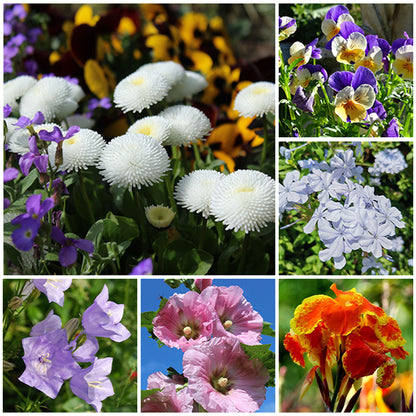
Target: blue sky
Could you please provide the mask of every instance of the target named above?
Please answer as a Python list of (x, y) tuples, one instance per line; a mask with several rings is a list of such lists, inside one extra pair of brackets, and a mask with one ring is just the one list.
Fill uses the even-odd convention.
[[(213, 279), (213, 285), (218, 286), (227, 286), (238, 285), (244, 290), (243, 295), (252, 305), (254, 310), (260, 313), (265, 321), (272, 323), (272, 328), (276, 330), (275, 323), (275, 279), (264, 279), (260, 278), (244, 279), (230, 279)], [(149, 338), (149, 334), (145, 328), (141, 328), (141, 388), (146, 389), (148, 376), (157, 371), (167, 374), (167, 367), (172, 367), (182, 374), (182, 359), (183, 355), (182, 351), (175, 348), (169, 348), (165, 346), (159, 348), (155, 340)], [(145, 278), (141, 280), (141, 311), (154, 311), (158, 309), (160, 300), (160, 296), (168, 298), (175, 293), (186, 293), (188, 290), (183, 284), (176, 289), (171, 288), (161, 279), (149, 279)], [(275, 412), (275, 388), (267, 388), (266, 399), (259, 411), (262, 412)], [(263, 335), (262, 340), (262, 344), (272, 344), (271, 350), (275, 352), (275, 338)]]

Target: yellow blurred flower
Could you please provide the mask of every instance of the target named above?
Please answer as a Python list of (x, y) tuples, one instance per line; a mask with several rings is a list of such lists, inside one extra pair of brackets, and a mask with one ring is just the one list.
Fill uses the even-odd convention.
[(78, 26), (82, 24), (86, 24), (90, 26), (95, 26), (98, 21), (101, 17), (98, 15), (94, 15), (94, 13), (92, 7), (88, 5), (84, 5), (79, 8), (75, 14), (74, 21), (75, 26)]

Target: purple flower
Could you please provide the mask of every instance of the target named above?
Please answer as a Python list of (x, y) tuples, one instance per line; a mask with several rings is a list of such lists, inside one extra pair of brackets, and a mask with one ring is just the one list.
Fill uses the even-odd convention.
[(401, 38), (394, 41), (393, 41), (391, 49), (394, 55), (396, 52), (400, 47), (407, 45), (413, 45), (413, 38), (409, 38), (409, 37), (405, 31), (404, 34), (405, 38)]
[(124, 325), (120, 323), (123, 315), (124, 308), (124, 304), (117, 304), (108, 300), (108, 289), (106, 285), (104, 285), (103, 289), (99, 295), (96, 298), (91, 306), (85, 310), (82, 319), (82, 324), (86, 333), (93, 336), (109, 338), (116, 342), (121, 342), (129, 338), (131, 334)]
[(37, 124), (38, 125), (44, 123), (44, 118), (43, 114), (39, 111), (38, 111), (32, 120), (28, 117), (22, 116), (19, 118), (17, 123), (13, 124), (13, 125), (17, 126), (22, 129), (23, 129), (33, 124)]
[(55, 278), (57, 279), (33, 279), (33, 282), (36, 288), (47, 296), (49, 302), (54, 302), (63, 307), (64, 299), (64, 294), (63, 292), (69, 288), (72, 282), (72, 279), (61, 279)]
[(279, 41), (285, 40), (286, 39), (297, 30), (296, 19), (286, 16), (284, 16), (280, 17), (279, 15)]
[(102, 407), (102, 401), (108, 397), (114, 395), (113, 387), (111, 382), (107, 375), (111, 373), (112, 362), (113, 358), (107, 358), (101, 359), (95, 358), (93, 364), (89, 367), (81, 370), (72, 377), (70, 381), (70, 387), (73, 393), (94, 407), (97, 412), (100, 412)]
[(12, 112), (12, 107), (8, 104), (6, 104), (3, 108), (3, 116), (4, 118), (9, 117), (9, 116)]
[(25, 219), (20, 222), (21, 227), (13, 231), (12, 236), (12, 240), (15, 246), (20, 250), (24, 251), (28, 251), (32, 248), (34, 240), (38, 234), (40, 226), (40, 221), (30, 218), (29, 219)]
[(140, 262), (134, 267), (129, 275), (151, 275), (153, 272), (153, 268), (152, 259), (150, 258), (146, 258), (148, 259), (145, 259)]
[(23, 360), (26, 366), (25, 370), (19, 378), (20, 381), (43, 392), (48, 396), (55, 399), (64, 381), (70, 378), (80, 371), (80, 367), (74, 360), (68, 347), (67, 334), (65, 329), (58, 329), (39, 336), (24, 338), (22, 341), (24, 352)]
[(313, 107), (315, 102), (314, 98), (314, 94), (312, 94), (306, 91), (301, 87), (298, 87), (292, 101), (298, 108), (305, 112), (313, 112)]
[(87, 252), (91, 254), (94, 250), (94, 246), (92, 242), (88, 240), (82, 239), (74, 239), (66, 237), (65, 236), (61, 229), (53, 225), (51, 233), (51, 238), (63, 246), (62, 247), (59, 253), (59, 258), (60, 264), (64, 267), (70, 267), (76, 262), (77, 258), (77, 248)]
[[(74, 348), (72, 354), (74, 358), (77, 362), (93, 362), (95, 358), (95, 354), (98, 352), (99, 346), (97, 339), (93, 336), (91, 336), (82, 332), (77, 337), (75, 340), (71, 341), (70, 345), (71, 349)], [(79, 337), (84, 334), (86, 335), (86, 340), (77, 349), (76, 346)]]
[(29, 143), (29, 152), (23, 155), (19, 160), (19, 165), (23, 174), (27, 176), (33, 163), (35, 164), (35, 166), (40, 173), (46, 173), (48, 166), (48, 161), (49, 157), (45, 154), (40, 156), (35, 136), (31, 136), (28, 141)]
[(290, 52), (291, 56), (288, 60), (289, 65), (301, 58), (303, 59), (296, 65), (298, 67), (302, 65), (307, 64), (311, 58), (316, 59), (321, 59), (321, 50), (315, 47), (318, 41), (318, 37), (311, 42), (305, 46), (303, 43), (297, 41), (292, 44), (290, 48)]
[(30, 335), (32, 337), (43, 335), (45, 334), (62, 328), (62, 324), (61, 320), (59, 316), (55, 315), (53, 310), (52, 309), (44, 320), (34, 325), (31, 330)]
[(42, 194), (36, 194), (29, 197), (26, 202), (26, 207), (27, 213), (22, 214), (10, 221), (14, 225), (20, 224), (24, 220), (29, 219), (33, 219), (39, 222), (40, 226), (40, 219), (50, 210), (54, 207), (54, 202), (52, 198), (48, 198), (41, 202)]
[(391, 118), (393, 119), (389, 122), (388, 128), (382, 133), (381, 137), (399, 137), (399, 126), (397, 121), (395, 118)]
[(16, 179), (19, 174), (19, 173), (18, 169), (11, 167), (10, 168), (6, 168), (4, 172), (3, 179), (4, 183)]
[(367, 46), (367, 41), (364, 35), (364, 31), (354, 23), (347, 21), (341, 24), (341, 28), (339, 34), (332, 39), (328, 43), (325, 47), (331, 50), (332, 53), (336, 58), (338, 62), (348, 64), (357, 62), (365, 56), (365, 50)]
[(377, 92), (378, 92), (376, 79), (372, 71), (365, 67), (360, 66), (354, 74), (347, 71), (337, 71), (329, 77), (328, 83), (337, 93), (334, 100), (335, 112), (344, 122), (359, 122), (363, 120), (367, 117), (367, 110), (373, 106)]
[(68, 129), (67, 133), (64, 137), (59, 127), (55, 126), (52, 132), (48, 132), (47, 130), (42, 130), (39, 132), (39, 136), (41, 140), (48, 141), (52, 141), (58, 143), (73, 136), (75, 134), (80, 131), (80, 127), (76, 126), (72, 126)]

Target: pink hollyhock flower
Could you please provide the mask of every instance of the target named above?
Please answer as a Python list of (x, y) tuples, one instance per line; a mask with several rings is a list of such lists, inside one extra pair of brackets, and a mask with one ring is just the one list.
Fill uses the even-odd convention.
[(192, 345), (199, 344), (209, 339), (212, 335), (215, 313), (211, 305), (205, 303), (197, 292), (190, 291), (184, 294), (175, 294), (171, 296), (165, 305), (159, 312), (153, 320), (153, 332), (163, 343), (170, 347), (175, 347), (184, 351)]
[(194, 283), (195, 287), (199, 289), (199, 292), (201, 292), (206, 288), (212, 285), (213, 279), (209, 279), (203, 278), (201, 279), (195, 279)]
[(260, 344), (261, 334), (263, 327), (263, 319), (259, 313), (253, 310), (252, 305), (242, 296), (243, 291), (239, 286), (222, 287), (210, 286), (203, 291), (201, 295), (204, 300), (212, 305), (216, 311), (218, 315), (214, 325), (214, 329), (213, 333), (214, 337), (229, 337), (234, 338), (246, 345), (256, 345)]
[(184, 376), (188, 378), (188, 387), (193, 398), (208, 412), (254, 412), (259, 409), (265, 398), (266, 389), (265, 385), (269, 379), (269, 373), (259, 360), (249, 360), (237, 340), (225, 337), (212, 339), (196, 347), (189, 348), (184, 354), (183, 361)]
[(148, 390), (156, 388), (162, 390), (161, 392), (157, 392), (146, 398), (142, 401), (142, 412), (192, 412), (193, 408), (193, 399), (187, 386), (177, 391), (177, 387), (182, 387), (185, 380), (180, 378), (171, 378), (160, 372), (152, 373), (148, 378)]

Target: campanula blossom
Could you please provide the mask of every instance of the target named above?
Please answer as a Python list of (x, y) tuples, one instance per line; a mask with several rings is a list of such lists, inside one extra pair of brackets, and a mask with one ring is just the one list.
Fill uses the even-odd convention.
[(55, 399), (64, 381), (70, 378), (80, 370), (80, 368), (73, 358), (68, 346), (67, 334), (65, 329), (57, 329), (38, 336), (25, 338), (22, 341), (24, 352), (23, 360), (26, 366), (25, 370), (19, 378), (20, 381), (43, 392), (48, 396)]
[[(99, 349), (99, 345), (97, 339), (93, 336), (89, 335), (82, 332), (77, 335), (75, 339), (71, 341), (69, 345), (72, 350), (72, 354), (74, 358), (77, 362), (93, 362), (96, 357), (95, 356)], [(78, 347), (77, 344), (81, 336), (86, 337), (82, 344)]]
[(105, 284), (101, 292), (96, 298), (91, 306), (86, 309), (82, 317), (82, 325), (85, 331), (85, 333), (92, 336), (109, 338), (116, 342), (121, 342), (129, 338), (131, 334), (124, 325), (120, 322), (122, 318), (124, 310), (124, 304), (117, 304), (111, 301), (108, 301), (108, 289)]
[(311, 42), (305, 46), (304, 44), (298, 41), (293, 43), (290, 48), (290, 53), (291, 57), (287, 60), (289, 64), (301, 58), (303, 59), (296, 65), (298, 67), (307, 64), (311, 58), (314, 59), (322, 59), (321, 50), (315, 47), (318, 41), (318, 37)]
[(315, 371), (319, 368), (324, 382), (330, 382), (332, 378), (330, 369), (338, 363), (343, 372), (343, 383), (348, 384), (350, 389), (353, 382), (365, 376), (371, 375), (377, 370), (377, 384), (383, 388), (390, 386), (395, 379), (396, 365), (395, 359), (405, 359), (408, 354), (403, 348), (405, 342), (398, 324), (395, 319), (387, 315), (383, 309), (371, 303), (354, 289), (347, 291), (339, 290), (335, 284), (331, 284), (331, 290), (335, 293), (336, 298), (324, 295), (317, 295), (306, 298), (295, 310), (294, 317), (290, 323), (291, 331), (285, 335), (284, 346), (290, 353), (292, 360), (300, 366), (305, 367), (304, 353), (308, 353), (309, 361), (316, 366)]
[[(45, 319), (39, 322), (33, 326), (30, 332), (31, 337), (39, 336), (62, 328), (62, 324), (61, 320), (59, 316), (55, 315), (53, 310), (51, 310)], [(41, 280), (47, 280), (45, 279), (38, 279)], [(33, 280), (31, 283), (33, 284)]]
[(364, 120), (367, 115), (367, 110), (373, 106), (377, 92), (377, 83), (374, 74), (368, 68), (360, 66), (354, 74), (347, 71), (337, 71), (329, 77), (328, 83), (337, 93), (334, 100), (335, 112), (344, 122), (359, 122)]
[(295, 33), (296, 29), (297, 29), (296, 20), (293, 18), (286, 16), (279, 17), (279, 41), (281, 41), (287, 39), (291, 34)]
[(34, 282), (35, 287), (47, 296), (49, 302), (54, 302), (62, 306), (64, 302), (64, 294), (63, 292), (69, 288), (72, 282), (72, 279), (62, 279), (57, 278), (53, 279), (33, 279), (33, 284)]
[(132, 275), (151, 275), (153, 272), (153, 266), (152, 259), (150, 258), (146, 258), (138, 263), (132, 270), (129, 274)]
[(55, 226), (51, 230), (51, 238), (63, 246), (62, 247), (59, 253), (59, 258), (60, 264), (64, 267), (71, 267), (76, 262), (77, 258), (77, 248), (91, 254), (94, 250), (94, 246), (92, 242), (88, 240), (82, 239), (77, 239), (65, 237), (65, 236), (61, 229)]
[(107, 375), (110, 374), (112, 365), (113, 358), (106, 358), (100, 359), (96, 358), (91, 366), (76, 372), (70, 381), (70, 387), (73, 393), (94, 407), (97, 412), (100, 412), (102, 407), (102, 401), (108, 397), (114, 395), (113, 385)]
[(349, 13), (348, 8), (342, 5), (338, 5), (340, 6), (335, 6), (330, 9), (327, 13), (321, 25), (321, 28), (328, 41), (334, 38), (340, 31), (342, 23), (347, 21), (354, 22), (353, 17)]
[(367, 41), (363, 30), (355, 24), (347, 21), (342, 23), (339, 34), (331, 40), (331, 52), (338, 62), (348, 64), (354, 63), (360, 61), (365, 56), (365, 52), (367, 45)]

